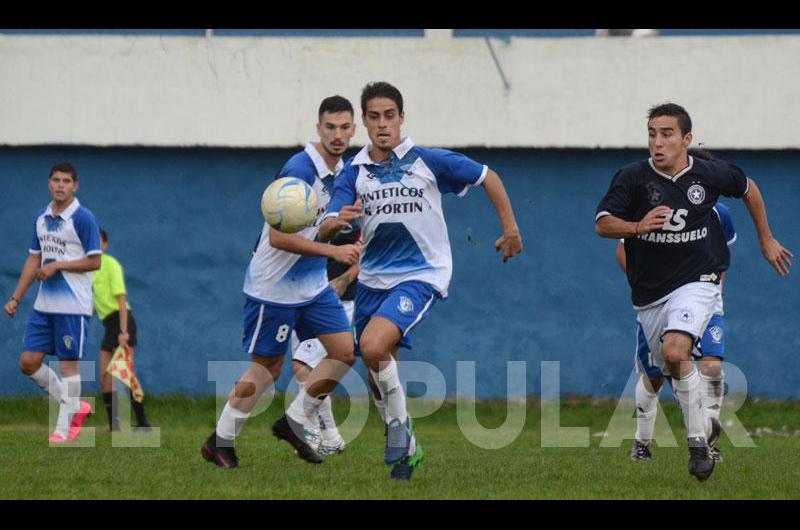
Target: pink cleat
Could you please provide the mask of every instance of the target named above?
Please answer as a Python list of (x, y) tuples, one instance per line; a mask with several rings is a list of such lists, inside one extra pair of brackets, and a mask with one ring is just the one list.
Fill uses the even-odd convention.
[(49, 436), (48, 440), (50, 444), (56, 444), (65, 443), (67, 440), (62, 437), (59, 433), (55, 432), (54, 432)]
[(78, 438), (84, 421), (92, 415), (93, 411), (91, 406), (88, 402), (80, 401), (80, 408), (79, 412), (75, 413), (72, 418), (68, 435), (68, 441), (73, 441)]

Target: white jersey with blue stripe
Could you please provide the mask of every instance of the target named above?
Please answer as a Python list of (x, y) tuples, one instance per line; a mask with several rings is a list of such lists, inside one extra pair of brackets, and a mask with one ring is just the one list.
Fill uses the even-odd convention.
[(461, 154), (443, 149), (434, 149), (415, 146), (409, 137), (391, 151), (387, 161), (376, 163), (369, 156), (370, 145), (365, 146), (345, 167), (335, 183), (333, 196), (325, 217), (336, 216), (343, 206), (353, 204), (360, 197), (365, 219), (359, 281), (370, 288), (386, 290), (406, 281), (415, 280), (431, 284), (445, 298), (452, 275), (452, 259), (450, 245), (442, 207), (442, 196), (449, 192), (463, 197), (470, 187), (481, 185), (489, 168)]
[[(55, 262), (71, 261), (102, 253), (100, 245), (99, 230), (95, 217), (87, 208), (81, 206), (76, 197), (60, 215), (53, 215), (52, 203), (37, 214), (32, 242), (29, 250), (30, 254), (41, 255), (42, 266)], [(41, 283), (34, 305), (34, 309), (43, 313), (58, 314), (73, 314), (91, 316), (93, 307), (92, 288), (92, 271), (83, 272), (57, 271), (53, 276)]]
[[(327, 258), (322, 256), (304, 256), (284, 251), (271, 246), (269, 242), (269, 225), (265, 223), (249, 265), (246, 270), (243, 291), (246, 296), (257, 301), (289, 306), (302, 305), (313, 299), (328, 286), (327, 269)], [(291, 157), (275, 178), (295, 177), (303, 180), (313, 188), (316, 194), (318, 204), (317, 221), (315, 225), (294, 234), (308, 240), (317, 239), (319, 221), (325, 212), (330, 200), (335, 176), (341, 171), (343, 164), (340, 160), (334, 173), (329, 170), (324, 160), (313, 144), (309, 142), (304, 150)]]

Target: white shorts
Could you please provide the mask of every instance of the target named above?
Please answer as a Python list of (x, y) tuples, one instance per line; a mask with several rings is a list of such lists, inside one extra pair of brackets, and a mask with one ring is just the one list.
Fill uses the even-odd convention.
[(662, 340), (665, 333), (671, 331), (680, 331), (692, 336), (696, 344), (702, 337), (707, 325), (721, 301), (721, 293), (718, 285), (707, 282), (694, 282), (682, 286), (671, 293), (657, 304), (637, 309), (637, 320), (641, 323), (647, 343), (652, 355), (652, 361), (665, 375), (669, 375), (669, 371), (665, 367), (662, 350)]
[[(300, 361), (307, 365), (312, 369), (316, 367), (327, 354), (325, 349), (319, 339), (314, 338), (299, 342), (296, 333), (292, 332), (292, 339), (291, 347), (292, 355), (292, 360)], [(343, 300), (342, 302), (348, 319), (352, 326), (354, 309), (354, 301), (350, 300)]]

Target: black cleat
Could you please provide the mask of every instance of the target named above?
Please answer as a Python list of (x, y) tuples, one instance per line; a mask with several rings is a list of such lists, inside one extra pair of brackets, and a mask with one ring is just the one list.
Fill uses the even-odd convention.
[[(322, 458), (304, 439), (302, 435), (304, 427), (286, 415), (284, 415), (275, 422), (272, 427), (272, 431), (273, 435), (280, 439), (287, 441), (294, 449), (296, 454), (302, 459), (310, 463), (318, 464), (322, 463)], [(298, 437), (297, 432), (302, 434)]]
[(704, 481), (710, 477), (714, 469), (715, 462), (711, 455), (706, 441), (702, 438), (689, 438), (689, 455), (690, 455), (688, 467), (689, 473), (700, 481)]
[(152, 430), (152, 426), (146, 418), (143, 418), (141, 422), (137, 421), (137, 425), (135, 429), (133, 430), (136, 432), (151, 432)]
[(206, 461), (211, 462), (218, 466), (228, 469), (238, 467), (238, 458), (233, 447), (217, 446), (217, 435), (215, 431), (205, 442), (201, 449), (201, 454)]
[(414, 470), (419, 467), (424, 458), (424, 451), (421, 445), (415, 442), (415, 452), (413, 455), (404, 457), (403, 459), (393, 465), (390, 474), (390, 479), (401, 480), (410, 480)]
[(635, 440), (631, 452), (630, 457), (633, 462), (642, 461), (651, 461), (652, 457), (649, 443), (645, 443), (639, 440)]

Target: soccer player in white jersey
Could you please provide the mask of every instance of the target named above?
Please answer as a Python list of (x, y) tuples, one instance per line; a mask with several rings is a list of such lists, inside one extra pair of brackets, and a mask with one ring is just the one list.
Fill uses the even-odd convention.
[[(251, 366), (234, 387), (212, 433), (200, 450), (206, 460), (224, 468), (233, 468), (239, 464), (233, 443), (259, 398), (279, 376), (293, 329), (299, 325), (319, 339), (328, 354), (312, 371), (286, 414), (276, 421), (272, 428), (273, 435), (290, 443), (299, 457), (311, 463), (322, 463), (321, 457), (304, 439), (304, 425), (317, 416), (323, 401), (354, 362), (352, 328), (339, 298), (328, 283), (326, 264), (327, 257), (350, 266), (358, 261), (360, 243), (337, 246), (317, 241), (318, 226), (312, 226), (294, 234), (286, 234), (273, 229), (265, 223), (246, 271), (243, 291), (245, 296), (243, 350), (251, 357)], [(318, 219), (326, 211), (334, 181), (342, 166), (341, 158), (355, 132), (352, 104), (340, 95), (324, 99), (319, 107), (317, 130), (320, 142), (311, 143), (288, 160), (275, 178), (290, 176), (302, 179), (314, 188), (318, 201)]]
[[(50, 172), (48, 185), (52, 201), (36, 215), (32, 242), (16, 288), (3, 309), (11, 318), (15, 315), (20, 301), (34, 280), (41, 281), (31, 316), (26, 326), (20, 360), (20, 369), (59, 403), (59, 412), (55, 430), (49, 437), (49, 443), (56, 444), (74, 440), (79, 436), (82, 425), (92, 412), (90, 404), (80, 399), (81, 389), (79, 362), (83, 357), (93, 305), (92, 294), (92, 272), (101, 267), (101, 251), (98, 226), (93, 214), (80, 204), (74, 193), (79, 189), (77, 171), (70, 163), (64, 162), (55, 165)], [(46, 355), (55, 355), (59, 359), (61, 378), (43, 362)]]
[(442, 208), (442, 196), (446, 193), (464, 194), (472, 187), (482, 185), (497, 211), (503, 233), (496, 243), (496, 249), (503, 252), (503, 262), (522, 251), (522, 241), (509, 199), (498, 175), (487, 167), (453, 151), (418, 147), (408, 138), (402, 138), (400, 129), (404, 119), (403, 100), (398, 89), (384, 81), (365, 85), (361, 97), (362, 119), (371, 142), (349, 161), (336, 181), (332, 200), (320, 229), (320, 240), (329, 240), (364, 212), (363, 245), (355, 302), (355, 327), (358, 349), (378, 387), (385, 406), (387, 428), (385, 462), (393, 466), (390, 476), (396, 479), (409, 479), (424, 455), (416, 441), (406, 407), (406, 400), (398, 375), (396, 359), (400, 347), (411, 347), (410, 332), (429, 312), (436, 300), (447, 296), (452, 270), (450, 246)]
[(671, 102), (650, 108), (647, 125), (651, 158), (627, 165), (616, 174), (607, 193), (596, 209), (595, 230), (602, 237), (625, 239), (626, 273), (632, 292), (632, 301), (654, 359), (663, 373), (672, 377), (674, 391), (681, 408), (688, 437), (689, 455), (688, 472), (702, 482), (712, 474), (715, 464), (708, 447), (719, 435), (719, 422), (705, 414), (700, 393), (700, 378), (691, 360), (692, 348), (701, 338), (721, 295), (718, 285), (725, 267), (724, 258), (716, 249), (719, 239), (713, 236), (713, 230), (721, 230), (712, 210), (720, 195), (742, 198), (754, 222), (763, 254), (781, 277), (789, 272), (792, 254), (773, 237), (768, 223), (764, 202), (758, 187), (740, 168), (721, 160), (702, 160), (688, 155), (688, 148), (692, 141), (691, 120), (684, 108)]

